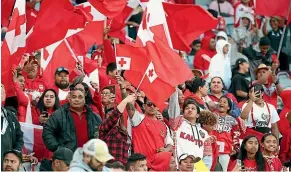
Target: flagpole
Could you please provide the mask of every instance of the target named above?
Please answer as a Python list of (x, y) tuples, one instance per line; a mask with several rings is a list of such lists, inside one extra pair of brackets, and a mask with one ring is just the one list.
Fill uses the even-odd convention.
[[(141, 79), (141, 80), (138, 85), (136, 89), (135, 95), (136, 94), (138, 90), (141, 85), (141, 84), (143, 81), (147, 73), (147, 70), (146, 70), (142, 78)], [(150, 61), (149, 65), (151, 63)], [(148, 69), (148, 68), (147, 67), (147, 69)]]
[(288, 21), (289, 19), (289, 15), (291, 8), (291, 0), (290, 0), (288, 9), (286, 19), (285, 25), (284, 26), (282, 35), (280, 41), (278, 50), (277, 55), (278, 60), (279, 58), (279, 56), (282, 49), (282, 46), (286, 30)]
[(64, 43), (65, 41), (66, 46), (69, 50), (71, 54), (76, 61), (77, 62), (79, 62), (78, 58), (76, 56), (73, 51), (66, 38), (64, 38)]

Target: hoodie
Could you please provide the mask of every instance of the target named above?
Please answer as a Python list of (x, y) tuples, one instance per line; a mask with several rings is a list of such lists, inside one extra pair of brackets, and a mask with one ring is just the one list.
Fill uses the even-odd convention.
[(201, 44), (201, 48), (196, 54), (194, 58), (193, 64), (195, 69), (201, 70), (205, 75), (206, 73), (207, 75), (210, 63), (210, 62), (212, 58), (216, 53), (216, 50), (212, 50), (209, 48), (210, 40), (214, 37), (204, 37), (202, 40)]
[[(217, 76), (221, 77), (224, 82), (226, 87), (229, 88), (231, 83), (231, 78), (232, 74), (231, 69), (230, 58), (229, 54), (230, 50), (230, 45), (227, 41), (223, 40), (219, 40), (216, 44), (216, 49), (217, 53), (212, 59), (210, 63), (209, 70), (209, 78), (217, 77)], [(227, 45), (229, 45), (229, 50), (227, 54), (224, 54), (223, 52), (223, 48)]]
[(253, 23), (254, 25), (254, 18), (252, 14), (248, 13), (243, 13), (242, 15), (241, 13), (240, 19), (244, 18), (248, 18), (250, 22), (249, 26), (247, 27), (244, 26), (242, 20), (240, 20), (239, 27), (235, 28), (232, 34), (232, 37), (237, 44), (242, 40), (244, 41), (244, 47), (248, 47), (251, 45), (257, 44), (260, 40), (261, 37), (263, 37), (263, 34), (261, 30), (259, 28), (258, 31), (256, 33), (252, 33), (251, 31)]
[(70, 165), (69, 171), (77, 171), (82, 172), (80, 171), (87, 172), (93, 172), (93, 171), (83, 160), (83, 150), (82, 148), (78, 148), (75, 152), (73, 156), (73, 159)]
[[(77, 172), (75, 171), (82, 172), (93, 172), (93, 171), (83, 160), (83, 150), (82, 148), (78, 148), (74, 153), (72, 163), (71, 161), (70, 167), (68, 171), (71, 172)], [(107, 172), (108, 170), (108, 172), (111, 170), (109, 169), (108, 168), (104, 166), (102, 170), (102, 172)]]
[(284, 90), (280, 95), (280, 96), (282, 99), (284, 106), (282, 110), (279, 115), (280, 119), (278, 122), (278, 127), (281, 134), (283, 135), (287, 134), (288, 129), (291, 127), (291, 125), (287, 119), (286, 116), (287, 113), (291, 111), (291, 103), (290, 99), (291, 95), (291, 90)]
[(151, 171), (168, 171), (169, 169), (169, 165), (171, 160), (172, 154), (171, 152), (159, 152), (161, 153), (157, 153), (152, 161)]

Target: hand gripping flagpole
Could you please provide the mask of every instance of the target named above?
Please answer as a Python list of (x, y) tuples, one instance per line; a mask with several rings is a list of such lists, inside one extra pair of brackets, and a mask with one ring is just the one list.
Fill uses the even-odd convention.
[(279, 56), (282, 49), (282, 46), (286, 30), (288, 21), (289, 20), (289, 16), (291, 8), (291, 0), (289, 2), (288, 12), (287, 10), (287, 12), (286, 21), (284, 26), (282, 35), (280, 41), (278, 50), (277, 55), (278, 60), (279, 58)]

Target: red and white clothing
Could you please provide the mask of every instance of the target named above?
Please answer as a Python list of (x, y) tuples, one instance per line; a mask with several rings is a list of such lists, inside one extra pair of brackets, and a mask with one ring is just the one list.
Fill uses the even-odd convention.
[(281, 171), (282, 169), (282, 164), (279, 158), (278, 158), (273, 155), (271, 156), (264, 156), (264, 157), (266, 164), (266, 171)]
[(265, 85), (263, 85), (264, 91), (263, 99), (268, 103), (271, 104), (277, 109), (278, 103), (278, 95), (277, 90), (275, 84), (271, 83), (273, 84)]
[(56, 92), (60, 101), (61, 106), (62, 105), (68, 102), (67, 97), (70, 91), (69, 88), (68, 88), (64, 90), (63, 90), (59, 88), (55, 85), (54, 84), (53, 88)]
[[(29, 95), (22, 90), (21, 90), (20, 86), (17, 82), (13, 82), (13, 86), (15, 90), (17, 96), (18, 104), (18, 121), (20, 122), (24, 122), (26, 121), (27, 111), (29, 110), (31, 115), (31, 102), (30, 104), (31, 99), (31, 95)], [(27, 107), (30, 106), (29, 108)]]
[[(271, 132), (270, 131), (271, 129), (271, 125), (276, 123), (279, 121), (279, 117), (277, 111), (273, 105), (269, 104), (264, 102), (264, 106), (262, 107), (260, 107), (254, 103), (253, 102), (253, 107), (252, 107), (247, 120), (246, 123), (246, 128), (247, 126), (246, 133), (246, 134), (250, 134), (255, 135), (260, 141), (262, 137), (266, 132)], [(242, 109), (244, 109), (247, 105), (247, 103), (245, 103)], [(270, 130), (268, 131), (267, 131), (268, 127)], [(261, 129), (261, 131), (257, 131), (259, 130), (257, 129)], [(264, 131), (263, 133), (262, 131), (263, 129)]]
[(187, 120), (181, 116), (180, 123), (176, 132), (177, 151), (177, 155), (181, 155), (185, 153), (186, 153), (193, 156), (203, 158), (204, 148), (205, 141), (209, 138), (208, 132), (201, 128), (200, 124), (192, 124)]
[(253, 15), (254, 13), (254, 11), (252, 7), (248, 6), (246, 6), (240, 2), (234, 5), (234, 9), (235, 13), (234, 18), (235, 25), (236, 27), (239, 26), (239, 20), (241, 17), (243, 13), (249, 13)]
[(144, 154), (147, 158), (147, 164), (150, 169), (151, 165), (151, 161), (155, 158), (154, 157), (157, 152), (157, 149), (164, 147), (167, 145), (173, 145), (173, 141), (171, 137), (170, 132), (165, 123), (159, 120), (155, 120), (146, 115), (141, 113), (136, 110), (133, 117), (130, 121), (132, 126), (132, 141), (135, 154), (136, 153), (140, 153)]
[[(248, 128), (259, 127), (267, 127), (271, 128), (271, 124), (273, 124), (279, 121), (279, 117), (277, 111), (273, 105), (264, 102), (264, 107), (260, 107), (254, 103), (253, 102), (253, 106), (250, 112), (247, 120), (246, 125)], [(242, 109), (244, 109), (246, 107), (247, 103), (245, 103)]]
[(237, 120), (233, 117), (229, 115), (223, 116), (225, 115), (217, 114), (218, 122), (213, 132), (213, 135), (216, 136), (217, 141), (216, 142), (219, 148), (219, 154), (230, 154), (232, 151), (233, 150), (239, 151), (240, 144), (239, 141), (240, 133), (240, 129)]
[(34, 79), (29, 79), (26, 74), (27, 73), (22, 72), (22, 74), (25, 78), (25, 84), (24, 88), (25, 93), (32, 95), (33, 98), (40, 97), (40, 96), (48, 87), (47, 83), (45, 82), (44, 78), (43, 78), (39, 76), (38, 76)]

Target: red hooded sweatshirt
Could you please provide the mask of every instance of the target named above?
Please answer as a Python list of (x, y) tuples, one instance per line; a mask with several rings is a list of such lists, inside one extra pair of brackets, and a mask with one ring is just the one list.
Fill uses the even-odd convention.
[(18, 121), (21, 122), (26, 122), (27, 108), (27, 107), (30, 103), (31, 98), (32, 99), (30, 95), (29, 94), (25, 94), (23, 90), (21, 90), (20, 86), (17, 82), (13, 82), (13, 86), (15, 90), (17, 96), (18, 102)]
[(282, 99), (284, 106), (282, 110), (279, 115), (280, 119), (278, 122), (278, 127), (281, 134), (283, 135), (287, 134), (287, 130), (289, 129), (291, 125), (287, 119), (286, 116), (287, 113), (291, 111), (291, 103), (290, 99), (291, 95), (291, 90), (285, 90), (283, 91), (282, 91), (281, 95), (280, 95)]
[(214, 37), (204, 37), (201, 42), (202, 46), (200, 50), (199, 50), (195, 56), (193, 63), (194, 65), (194, 69), (196, 69), (201, 70), (205, 75), (205, 71), (208, 71), (211, 59), (216, 54), (216, 50), (211, 50), (209, 47), (210, 40)]
[(282, 138), (280, 146), (279, 159), (280, 159), (282, 163), (284, 163), (289, 160), (291, 159), (291, 127), (289, 127), (286, 131)]
[(170, 160), (171, 162), (172, 153), (170, 152), (162, 152), (155, 154), (155, 156), (151, 163), (152, 167), (151, 165), (151, 170), (149, 171), (167, 171), (169, 170)]

